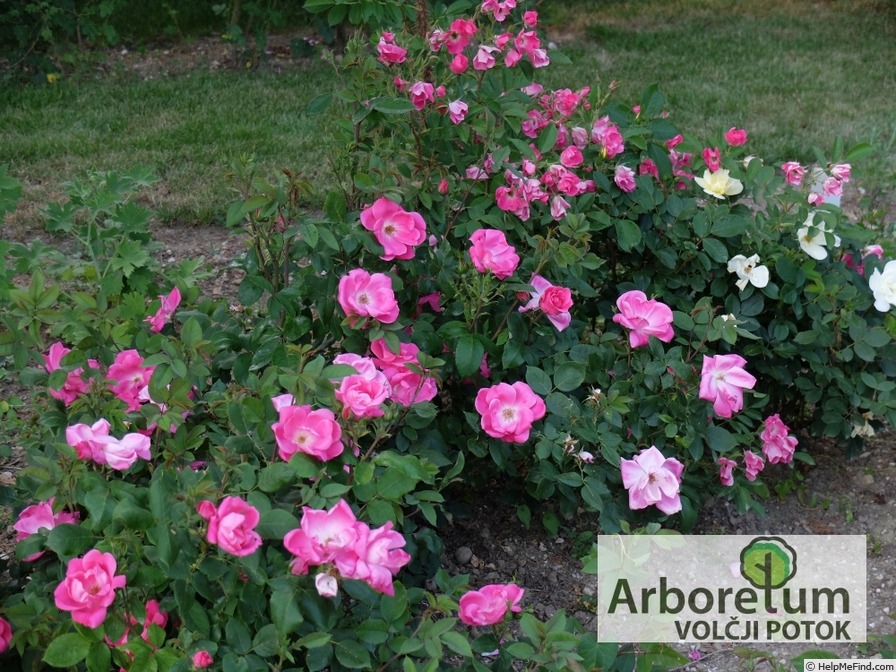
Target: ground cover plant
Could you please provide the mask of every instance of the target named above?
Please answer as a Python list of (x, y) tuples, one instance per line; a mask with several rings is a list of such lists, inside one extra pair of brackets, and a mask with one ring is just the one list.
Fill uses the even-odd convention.
[[(292, 171), (272, 178), (258, 163), (237, 162), (232, 179), (240, 198), (225, 210), (229, 225), (244, 224), (250, 239), (236, 305), (201, 296), (189, 263), (163, 276), (152, 253), (148, 211), (136, 201), (157, 180), (149, 170), (99, 171), (70, 185), (68, 201), (48, 208), (46, 227), (69, 235), (78, 249), (64, 256), (43, 245), (5, 244), (3, 352), (37, 393), (40, 413), (17, 418), (30, 463), (16, 484), (18, 547), (2, 592), (0, 641), (11, 666), (148, 669), (608, 669), (681, 663), (680, 656), (662, 646), (640, 652), (603, 642), (561, 612), (545, 623), (521, 609), (526, 587), (512, 583), (475, 586), (437, 569), (447, 500), (495, 478), (520, 491), (520, 516), (549, 501), (541, 522), (549, 529), (581, 508), (597, 513), (604, 532), (691, 528), (705, 494), (723, 492), (745, 509), (761, 506), (762, 472), (812, 459), (797, 446), (797, 427), (858, 447), (869, 428), (896, 417), (892, 305), (896, 304), (896, 268), (876, 232), (845, 219), (837, 201), (871, 146), (835, 142), (812, 161), (770, 161), (752, 154), (749, 124), (724, 126), (703, 138), (678, 127), (658, 86), (625, 101), (601, 84), (546, 88), (538, 80), (562, 55), (541, 41), (538, 14), (507, 0), (440, 7), (419, 24), (350, 41), (343, 59), (331, 63), (338, 87), (310, 101), (311, 114), (336, 116), (334, 180), (322, 190)], [(17, 180), (2, 176), (0, 210), (12, 210), (20, 194)]]

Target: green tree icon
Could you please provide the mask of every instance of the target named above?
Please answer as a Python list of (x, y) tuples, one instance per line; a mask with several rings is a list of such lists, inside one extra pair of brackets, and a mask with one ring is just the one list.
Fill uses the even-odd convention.
[(778, 537), (756, 537), (740, 553), (740, 574), (757, 589), (766, 590), (782, 588), (797, 572), (797, 560), (795, 550), (782, 539)]

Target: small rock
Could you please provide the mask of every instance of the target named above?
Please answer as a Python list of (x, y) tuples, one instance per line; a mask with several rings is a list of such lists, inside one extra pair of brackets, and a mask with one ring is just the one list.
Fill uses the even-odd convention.
[(473, 555), (472, 550), (466, 546), (462, 546), (457, 548), (455, 552), (455, 559), (459, 564), (464, 565), (469, 563)]
[(550, 572), (547, 577), (549, 582), (553, 584), (559, 583), (558, 582), (559, 578), (557, 573), (555, 572)]

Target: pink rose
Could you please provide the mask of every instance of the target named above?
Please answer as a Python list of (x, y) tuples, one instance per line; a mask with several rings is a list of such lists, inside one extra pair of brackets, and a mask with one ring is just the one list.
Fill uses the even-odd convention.
[(360, 219), (362, 226), (373, 233), (385, 252), (381, 257), (385, 262), (395, 259), (408, 260), (414, 258), (415, 248), (426, 240), (426, 225), (420, 213), (406, 211), (398, 204), (385, 197), (381, 197), (372, 205), (367, 207), (361, 212)]
[(460, 100), (456, 100), (448, 104), (449, 116), (453, 124), (458, 124), (463, 121), (468, 111), (468, 107), (467, 104)]
[(336, 577), (325, 573), (318, 573), (315, 577), (315, 587), (319, 595), (323, 597), (335, 597), (338, 593), (338, 583)]
[(785, 175), (785, 179), (786, 183), (792, 186), (800, 186), (802, 182), (805, 172), (805, 170), (799, 163), (790, 161), (783, 164), (782, 169)]
[(140, 393), (149, 383), (155, 366), (143, 367), (144, 360), (135, 349), (129, 349), (118, 353), (108, 371), (107, 376), (114, 384), (110, 386), (111, 391), (120, 399), (128, 405), (128, 411), (137, 411), (141, 408)]
[(1, 617), (0, 618), (0, 654), (8, 650), (12, 637), (12, 630), (11, 626), (7, 620)]
[(393, 291), (391, 277), (382, 273), (371, 274), (362, 269), (354, 269), (340, 279), (338, 290), (338, 301), (352, 326), (362, 317), (370, 317), (384, 323), (393, 323), (398, 319), (399, 308)]
[(702, 150), (702, 155), (707, 168), (713, 172), (718, 171), (721, 167), (721, 154), (718, 147), (712, 148), (707, 147)]
[(648, 158), (643, 160), (639, 166), (639, 175), (649, 175), (658, 180), (660, 179), (658, 167), (654, 161)]
[[(78, 367), (68, 373), (61, 389), (50, 388), (49, 392), (52, 397), (61, 400), (67, 407), (89, 389), (89, 381), (83, 378), (84, 368)], [(48, 353), (43, 355), (46, 373), (51, 373), (62, 368), (61, 361), (71, 350), (60, 342), (56, 342), (50, 346)], [(87, 361), (92, 369), (99, 369), (99, 363), (92, 359)]]
[(728, 131), (724, 133), (724, 138), (729, 145), (734, 146), (739, 146), (744, 145), (747, 141), (747, 132), (743, 129), (738, 129), (735, 127), (731, 127)]
[(224, 498), (217, 507), (204, 507), (198, 510), (201, 516), (208, 520), (207, 533), (207, 540), (211, 543), (217, 545), (226, 552), (239, 557), (251, 555), (261, 546), (262, 541), (260, 536), (254, 529), (261, 518), (258, 510), (239, 497), (229, 496)]
[[(55, 498), (50, 498), (49, 500), (28, 506), (20, 512), (13, 527), (17, 533), (17, 542), (21, 541), (43, 529), (48, 531), (61, 524), (74, 524), (78, 522), (80, 517), (77, 512), (73, 513), (62, 511), (57, 514), (53, 513), (53, 503)], [(27, 562), (32, 562), (43, 556), (43, 550), (23, 559)]]
[(340, 386), (335, 393), (336, 398), (343, 406), (342, 414), (344, 418), (369, 418), (380, 417), (384, 415), (382, 408), (383, 403), (391, 397), (392, 389), (386, 375), (381, 372), (376, 372), (372, 378), (360, 374), (348, 376), (342, 379)]
[(569, 146), (560, 153), (560, 161), (562, 165), (568, 168), (575, 168), (581, 165), (584, 160), (581, 150), (574, 144)]
[(434, 102), (434, 88), (432, 84), (427, 82), (418, 81), (410, 86), (409, 91), (411, 101), (418, 111), (422, 110), (428, 103)]
[[(570, 289), (555, 286), (542, 276), (534, 275), (529, 283), (533, 288), (529, 302), (519, 308), (519, 312), (526, 312), (537, 308), (542, 310), (558, 331), (564, 331), (571, 323), (571, 315), (569, 311), (573, 304)], [(547, 300), (543, 302), (544, 295), (548, 296)]]
[(150, 323), (150, 330), (158, 334), (168, 322), (175, 312), (181, 301), (181, 294), (178, 288), (174, 287), (168, 295), (159, 295), (160, 303), (160, 307), (154, 315), (146, 318), (146, 321)]
[(446, 178), (442, 178), (439, 182), (437, 188), (438, 193), (442, 195), (447, 195), (449, 188), (449, 184)]
[(401, 343), (399, 353), (393, 353), (383, 339), (377, 339), (371, 343), (371, 350), (374, 356), (374, 361), (388, 380), (388, 385), (391, 389), (391, 400), (403, 406), (408, 406), (433, 399), (438, 391), (435, 380), (431, 376), (422, 375), (408, 366), (419, 367), (418, 355), (420, 351), (418, 346), (412, 343)]
[(683, 466), (676, 458), (666, 458), (654, 445), (649, 448), (641, 450), (632, 460), (622, 459), (620, 465), (623, 485), (629, 492), (629, 505), (632, 510), (639, 510), (655, 504), (663, 512), (670, 515), (681, 510), (679, 489), (682, 478)]
[(352, 547), (353, 552), (335, 556), (335, 562), (340, 574), (347, 578), (365, 581), (374, 590), (387, 595), (394, 595), (393, 578), (411, 560), (411, 556), (403, 550), (406, 541), (401, 534), (392, 530), (392, 522), (388, 521), (382, 526), (374, 530), (362, 523), (356, 524), (356, 537)]
[(470, 37), (476, 33), (477, 29), (474, 21), (470, 19), (459, 18), (454, 20), (450, 25), (447, 33), (442, 34), (441, 39), (444, 43), (449, 54), (455, 55), (463, 52), (466, 46), (470, 44)]
[[(407, 50), (399, 46), (394, 43), (394, 38), (391, 34), (383, 34), (377, 46), (378, 60), (385, 65), (400, 64), (406, 61)], [(386, 39), (388, 35), (390, 39)]]
[(494, 229), (479, 229), (471, 234), (470, 239), (471, 245), (470, 254), (473, 264), (480, 273), (492, 272), (500, 280), (505, 279), (513, 274), (520, 263), (520, 259), (514, 247), (508, 244), (504, 233)]
[(135, 464), (138, 458), (146, 460), (151, 459), (150, 446), (150, 437), (135, 432), (126, 434), (120, 440), (109, 436), (109, 440), (102, 443), (103, 463), (116, 470), (121, 471), (127, 470)]
[(744, 451), (745, 471), (745, 475), (748, 480), (754, 481), (759, 472), (763, 471), (765, 464), (761, 457), (751, 451)]
[(592, 126), (591, 133), (591, 139), (593, 143), (601, 145), (602, 153), (605, 158), (611, 159), (624, 151), (624, 144), (623, 139), (618, 127), (610, 122), (609, 116), (600, 117)]
[(847, 183), (851, 178), (851, 164), (836, 164), (830, 167), (831, 175), (843, 183)]
[(648, 300), (645, 294), (638, 290), (632, 290), (622, 294), (617, 300), (616, 304), (620, 312), (613, 316), (613, 321), (630, 330), (629, 337), (630, 347), (635, 348), (648, 345), (650, 336), (653, 336), (664, 342), (670, 342), (674, 336), (674, 331), (672, 327), (673, 317), (671, 308), (667, 305), (654, 299)]
[(722, 484), (726, 486), (732, 486), (734, 482), (733, 474), (733, 470), (737, 465), (736, 461), (724, 457), (720, 457), (717, 462), (720, 467), (719, 477)]
[(122, 588), (126, 585), (126, 576), (114, 574), (118, 565), (113, 555), (92, 549), (82, 558), (71, 559), (66, 569), (66, 577), (57, 587), (54, 592), (55, 605), (61, 610), (71, 612), (72, 618), (75, 622), (90, 628), (98, 628), (106, 618), (108, 608), (115, 599), (115, 589)]
[(197, 669), (204, 669), (212, 665), (214, 661), (210, 653), (205, 650), (200, 650), (192, 655), (192, 664)]
[[(344, 446), (341, 440), (342, 432), (340, 425), (336, 421), (334, 413), (328, 409), (311, 410), (311, 405), (294, 406), (290, 405), (279, 409), (279, 420), (272, 425), (279, 455), (284, 461), (289, 461), (293, 455), (299, 452), (312, 456), (321, 461), (327, 461), (342, 454)], [(343, 379), (364, 377), (357, 375)]]
[(560, 220), (564, 218), (571, 204), (560, 195), (556, 193), (551, 200), (550, 209), (551, 214), (554, 220)]
[(614, 179), (615, 184), (624, 192), (629, 193), (635, 190), (636, 186), (634, 170), (623, 165), (618, 165), (615, 170)]
[(473, 626), (484, 626), (493, 625), (503, 621), (509, 609), (513, 614), (521, 611), (520, 603), (524, 594), (524, 590), (515, 584), (489, 584), (477, 590), (469, 591), (460, 597), (459, 604), (459, 617), (465, 624)]
[(798, 441), (795, 436), (789, 434), (789, 428), (780, 418), (777, 413), (765, 418), (764, 429), (760, 435), (762, 442), (762, 450), (770, 464), (781, 463), (789, 463), (792, 459)]
[(526, 383), (520, 381), (512, 384), (502, 383), (478, 391), (475, 402), (475, 408), (481, 416), (481, 428), (490, 436), (512, 443), (524, 443), (528, 440), (533, 423), (545, 416), (546, 410), (544, 402)]
[(497, 47), (486, 45), (480, 45), (478, 50), (472, 61), (473, 70), (484, 71), (493, 68), (496, 64), (496, 60), (494, 54), (499, 52)]
[(753, 389), (757, 379), (742, 368), (746, 361), (743, 357), (735, 354), (704, 356), (698, 398), (713, 402), (713, 408), (717, 415), (724, 418), (730, 418), (735, 413), (743, 409), (743, 389)]
[(531, 10), (524, 12), (523, 19), (524, 23), (526, 27), (533, 28), (537, 26), (538, 18), (538, 12)]
[(108, 421), (100, 419), (91, 426), (81, 423), (68, 427), (65, 433), (67, 443), (75, 449), (79, 459), (90, 459), (100, 464), (105, 464), (104, 445), (114, 439), (108, 435), (111, 427)]
[(449, 68), (454, 74), (459, 75), (467, 71), (469, 67), (469, 58), (463, 54), (456, 54), (449, 64)]
[(338, 557), (346, 553), (354, 554), (352, 548), (358, 536), (357, 528), (358, 522), (351, 508), (344, 500), (341, 500), (328, 511), (313, 509), (307, 506), (303, 507), (303, 513), (299, 528), (288, 532), (284, 537), (283, 542), (286, 549), (296, 557), (291, 564), (292, 574), (303, 575), (308, 573), (309, 566), (332, 562)]

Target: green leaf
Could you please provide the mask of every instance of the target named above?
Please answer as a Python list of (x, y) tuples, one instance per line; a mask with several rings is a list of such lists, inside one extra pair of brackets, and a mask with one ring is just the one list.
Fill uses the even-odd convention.
[(630, 251), (638, 245), (642, 239), (642, 235), (638, 225), (629, 220), (616, 220), (614, 225), (618, 244), (621, 250), (626, 251)]
[(306, 109), (306, 113), (310, 116), (318, 115), (327, 110), (332, 103), (333, 95), (332, 93), (325, 93), (317, 96), (309, 102)]
[(299, 521), (294, 515), (282, 509), (273, 509), (261, 515), (257, 530), (262, 537), (269, 539), (281, 539), (289, 532), (299, 527)]
[(258, 486), (260, 490), (267, 493), (271, 493), (281, 489), (291, 484), (295, 484), (297, 480), (294, 467), (289, 463), (283, 462), (274, 462), (258, 471)]
[(728, 250), (724, 243), (714, 238), (705, 238), (702, 243), (704, 249), (713, 260), (720, 263), (727, 263), (729, 256)]
[(350, 669), (370, 669), (372, 665), (369, 652), (360, 644), (352, 640), (344, 639), (334, 643), (336, 657), (339, 662)]
[(556, 143), (558, 134), (558, 129), (556, 124), (549, 124), (542, 132), (538, 144), (539, 151), (543, 154), (550, 152), (554, 147)]
[(111, 650), (107, 644), (103, 641), (98, 641), (91, 644), (86, 660), (88, 672), (109, 672), (111, 665)]
[(252, 642), (252, 649), (254, 653), (262, 657), (269, 657), (275, 655), (279, 648), (279, 641), (276, 628), (273, 624), (269, 623), (258, 630)]
[(408, 98), (392, 97), (383, 97), (372, 101), (372, 108), (385, 114), (402, 114), (410, 112), (416, 109), (413, 103)]
[(862, 339), (866, 344), (874, 348), (879, 348), (891, 343), (891, 338), (887, 332), (882, 327), (874, 327), (865, 333)]
[(240, 655), (244, 655), (248, 653), (252, 646), (252, 638), (247, 626), (241, 620), (231, 617), (227, 622), (225, 630), (227, 642), (234, 651)]
[(322, 647), (329, 643), (332, 638), (332, 634), (325, 632), (314, 632), (299, 639), (295, 644), (307, 649), (313, 649)]
[(43, 658), (44, 662), (53, 667), (64, 668), (74, 666), (86, 658), (90, 649), (91, 642), (78, 633), (68, 633), (55, 638), (47, 648)]
[(845, 162), (855, 162), (865, 158), (873, 154), (877, 151), (873, 146), (867, 143), (859, 143), (851, 148), (848, 152), (845, 158)]
[(733, 450), (737, 445), (737, 440), (735, 436), (725, 428), (713, 425), (708, 425), (706, 432), (706, 438), (711, 449), (719, 453), (725, 454)]
[(747, 229), (750, 223), (747, 218), (735, 215), (727, 215), (714, 222), (711, 229), (711, 233), (715, 236), (722, 238), (734, 237), (743, 234)]
[(558, 390), (566, 392), (572, 391), (578, 389), (583, 383), (585, 376), (585, 365), (580, 362), (569, 361), (561, 364), (555, 369), (554, 376), (554, 383)]
[(485, 349), (481, 342), (475, 337), (469, 334), (464, 334), (459, 338), (456, 349), (455, 357), (458, 374), (462, 377), (466, 377), (474, 374), (479, 369)]
[(61, 556), (77, 556), (92, 546), (95, 540), (92, 533), (79, 525), (69, 524), (62, 524), (54, 527), (49, 533), (47, 539), (47, 547)]
[(469, 640), (464, 635), (459, 632), (453, 631), (448, 631), (441, 634), (440, 640), (450, 649), (454, 652), (469, 658), (473, 657), (473, 652)]
[(553, 388), (550, 377), (542, 369), (532, 366), (528, 366), (526, 372), (526, 382), (537, 395), (545, 396), (551, 392)]

